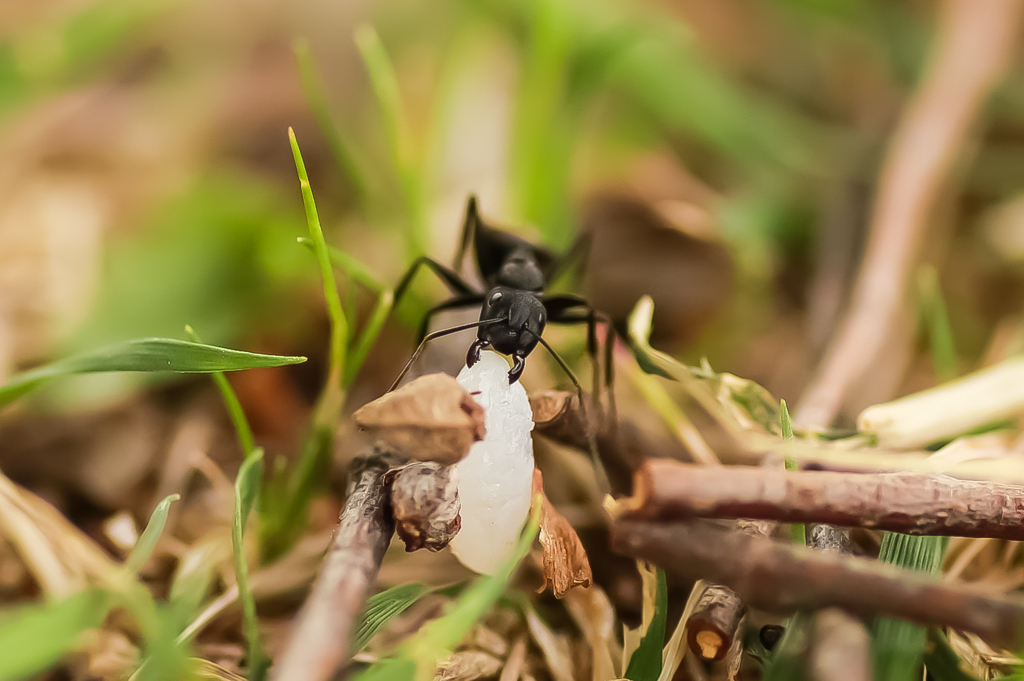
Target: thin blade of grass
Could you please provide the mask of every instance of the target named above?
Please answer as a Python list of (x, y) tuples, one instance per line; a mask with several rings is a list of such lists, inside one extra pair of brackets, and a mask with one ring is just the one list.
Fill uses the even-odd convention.
[[(298, 176), (310, 236), (320, 269), (331, 328), (329, 354), (329, 378), (322, 401), (328, 392), (333, 390), (340, 393), (340, 381), (344, 371), (348, 333), (347, 321), (343, 313), (338, 291), (311, 187), (299, 146), (293, 130), (289, 128), (289, 139)], [(330, 416), (332, 424), (337, 418), (336, 414)]]
[(149, 522), (130, 553), (126, 561), (126, 567), (133, 573), (137, 573), (149, 558), (156, 546), (164, 530), (169, 512), (171, 503), (180, 499), (180, 494), (172, 494), (161, 501), (153, 511)]
[(262, 535), (260, 545), (264, 561), (269, 562), (281, 556), (304, 532), (307, 511), (312, 498), (324, 485), (329, 476), (333, 448), (334, 428), (330, 426), (314, 427), (306, 439), (296, 467), (281, 480), (278, 473), (271, 478), (261, 531)]
[(393, 618), (403, 612), (425, 595), (434, 591), (423, 584), (417, 583), (411, 583), (396, 586), (374, 595), (367, 600), (365, 612), (357, 630), (357, 636), (354, 648), (356, 652), (360, 651), (368, 644), (375, 634)]
[(766, 661), (763, 677), (763, 681), (809, 681), (810, 677), (807, 670), (805, 654), (807, 645), (809, 618), (805, 613), (797, 613), (786, 622), (784, 635)]
[(443, 616), (425, 625), (410, 646), (410, 650), (419, 653), (415, 657), (420, 660), (433, 657), (438, 651), (449, 650), (460, 641), (501, 595), (506, 584), (519, 564), (528, 553), (538, 534), (542, 504), (541, 496), (537, 495), (534, 500), (529, 520), (509, 558), (502, 564), (494, 574), (483, 576), (474, 581), (456, 600), (453, 608)]
[(100, 590), (89, 590), (80, 592), (58, 602), (34, 604), (0, 612), (0, 681), (29, 678), (51, 667), (68, 652), (76, 648), (84, 631), (97, 627), (101, 624), (110, 607), (110, 600), (106, 593)]
[(331, 113), (323, 87), (323, 82), (312, 56), (309, 41), (305, 39), (295, 40), (293, 48), (299, 68), (300, 78), (305, 96), (319, 128), (325, 138), (339, 168), (350, 182), (359, 203), (365, 203), (369, 191), (365, 173), (353, 150), (352, 144), (344, 138)]
[(404, 115), (402, 99), (393, 65), (376, 30), (371, 25), (362, 25), (355, 30), (355, 42), (365, 65), (383, 119), (394, 166), (403, 190), (409, 214), (408, 228), (405, 236), (410, 258), (424, 251), (427, 231), (427, 221), (423, 179), (414, 147), (412, 135)]
[[(638, 647), (631, 657), (624, 676), (632, 681), (657, 681), (661, 673), (662, 667), (662, 656), (667, 625), (667, 612), (668, 604), (666, 575), (660, 568), (656, 573), (656, 596), (654, 600), (654, 608), (647, 631), (642, 638)], [(647, 602), (645, 598), (645, 607)], [(645, 613), (645, 622), (647, 618)]]
[[(975, 677), (965, 672), (961, 667), (961, 661), (959, 657), (949, 644), (947, 638), (939, 628), (931, 627), (928, 636), (929, 642), (924, 658), (924, 663), (927, 669), (928, 677), (937, 681), (978, 681)], [(1020, 678), (1020, 672), (1012, 678)]]
[[(362, 285), (376, 292), (382, 291), (384, 287), (372, 272), (360, 261), (342, 250), (332, 246), (327, 246), (329, 257), (334, 266), (342, 270), (351, 278)], [(316, 249), (313, 241), (306, 237), (298, 237), (297, 242), (315, 253)]]
[[(235, 428), (244, 456), (248, 458), (255, 448), (253, 433), (242, 408), (237, 395), (226, 378), (223, 372), (213, 372), (213, 378), (220, 392), (231, 420)], [(186, 326), (186, 331), (195, 342), (200, 343), (201, 339), (191, 326)]]
[(249, 585), (247, 560), (244, 544), (245, 529), (249, 515), (256, 503), (262, 483), (263, 465), (263, 453), (261, 449), (256, 449), (253, 454), (244, 460), (235, 482), (235, 509), (232, 527), (233, 560), (240, 601), (243, 609), (243, 625), (248, 644), (248, 655), (249, 677), (252, 681), (260, 681), (264, 678), (270, 662), (263, 649), (260, 637), (255, 599)]
[(191, 545), (180, 559), (168, 595), (168, 601), (181, 627), (185, 628), (199, 613), (213, 583), (214, 573), (221, 566), (224, 555), (222, 542), (218, 539), (207, 540)]
[[(785, 398), (780, 401), (780, 420), (784, 440), (792, 440), (794, 436), (791, 419)], [(793, 541), (798, 544), (802, 545), (806, 545), (806, 526), (802, 523), (798, 523), (791, 526)], [(787, 455), (784, 460), (786, 470), (797, 470), (798, 466), (795, 460)]]
[(279, 557), (300, 535), (312, 497), (325, 483), (332, 453), (333, 437), (344, 399), (343, 381), (346, 372), (347, 346), (349, 339), (348, 322), (343, 312), (331, 263), (300, 149), (293, 130), (289, 127), (289, 139), (299, 179), (310, 237), (314, 247), (321, 273), (330, 322), (329, 370), (327, 380), (317, 402), (310, 431), (297, 464), (288, 478), (283, 501), (267, 507), (276, 509), (272, 516), (268, 511), (264, 520), (264, 539), (260, 546), (268, 559)]
[(377, 681), (383, 679), (398, 681), (432, 679), (439, 659), (443, 659), (463, 639), (478, 620), (485, 615), (502, 594), (508, 581), (519, 564), (528, 553), (538, 534), (542, 504), (541, 495), (534, 498), (529, 519), (511, 555), (493, 574), (479, 576), (461, 594), (444, 615), (422, 626), (419, 632), (401, 646), (396, 657), (382, 660), (355, 677), (359, 681)]
[(377, 339), (392, 309), (394, 302), (394, 292), (387, 288), (379, 294), (378, 301), (365, 327), (359, 336), (352, 350), (349, 362), (346, 367), (345, 386), (349, 385), (354, 379)]
[[(927, 628), (900, 620), (879, 618), (872, 628), (872, 654), (874, 659), (875, 677), (878, 681), (900, 681), (920, 677), (922, 663), (927, 647)], [(883, 538), (879, 556), (879, 561), (935, 575), (940, 569), (948, 538), (915, 536), (886, 532)]]
[(953, 334), (949, 319), (947, 308), (936, 269), (931, 266), (922, 266), (918, 272), (918, 286), (922, 316), (931, 347), (934, 370), (937, 378), (943, 382), (956, 378), (960, 372)]
[(113, 372), (144, 372), (211, 373), (217, 371), (235, 371), (260, 367), (273, 367), (306, 362), (305, 357), (258, 354), (180, 340), (153, 338), (123, 342), (80, 355), (63, 359), (15, 376), (0, 388), (0, 407), (57, 377), (75, 374)]

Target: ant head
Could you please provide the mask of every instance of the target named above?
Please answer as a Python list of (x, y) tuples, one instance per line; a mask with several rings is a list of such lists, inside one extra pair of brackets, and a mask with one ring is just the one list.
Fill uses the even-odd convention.
[(546, 312), (543, 305), (535, 294), (505, 286), (497, 286), (488, 293), (482, 307), (480, 320), (499, 319), (504, 321), (479, 327), (478, 340), (488, 343), (498, 352), (524, 358), (532, 352), (543, 332), (546, 321)]

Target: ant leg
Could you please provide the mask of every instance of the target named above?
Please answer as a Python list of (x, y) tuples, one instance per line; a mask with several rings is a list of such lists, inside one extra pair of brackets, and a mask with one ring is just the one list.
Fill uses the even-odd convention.
[(616, 428), (618, 424), (617, 407), (614, 389), (614, 378), (615, 374), (614, 355), (615, 344), (617, 335), (616, 329), (611, 319), (606, 319), (604, 323), (606, 324), (604, 344), (605, 388), (608, 397), (609, 415), (611, 424)]
[[(542, 298), (547, 313), (549, 322), (563, 324), (587, 324), (587, 351), (593, 367), (593, 389), (595, 405), (600, 405), (601, 376), (596, 329), (597, 322), (610, 322), (607, 316), (591, 307), (585, 298), (569, 294), (565, 294)], [(611, 385), (606, 375), (605, 386)]]
[(483, 295), (477, 291), (458, 274), (442, 264), (426, 256), (420, 256), (414, 261), (400, 281), (395, 290), (393, 307), (397, 307), (399, 302), (409, 287), (414, 277), (419, 270), (421, 266), (427, 266), (441, 279), (455, 296)]
[(430, 322), (434, 315), (447, 310), (474, 306), (482, 304), (484, 298), (483, 294), (476, 293), (469, 295), (461, 295), (440, 303), (427, 310), (419, 328), (417, 336), (417, 343), (421, 342), (427, 335)]
[(386, 392), (390, 392), (396, 389), (416, 360), (420, 355), (428, 342), (447, 335), (462, 331), (503, 321), (501, 318), (495, 318), (464, 324), (433, 332), (424, 337), (396, 379)]
[[(523, 329), (535, 336), (539, 342), (556, 361), (572, 382), (577, 392), (581, 416), (587, 436), (588, 445), (599, 484), (602, 490), (606, 492), (611, 489), (606, 471), (601, 460), (597, 444), (597, 430), (592, 426), (586, 404), (582, 387), (575, 375), (558, 353), (539, 335), (525, 328)], [(516, 363), (513, 370), (520, 365), (519, 358), (515, 356)], [(510, 383), (513, 382), (510, 373)]]
[(477, 226), (480, 222), (477, 200), (475, 195), (470, 195), (467, 203), (465, 215), (461, 232), (459, 246), (453, 264), (453, 269), (457, 272), (461, 274), (462, 270), (462, 266), (471, 238), (475, 236)]
[(568, 250), (554, 261), (549, 269), (545, 274), (545, 281), (550, 285), (567, 272), (574, 269), (578, 278), (585, 272), (586, 260), (592, 241), (592, 235), (588, 233), (582, 233), (577, 236)]
[(604, 343), (604, 387), (607, 394), (608, 415), (613, 426), (617, 423), (617, 407), (614, 391), (614, 345), (617, 334), (611, 319), (604, 313), (594, 309), (581, 297), (569, 295), (560, 295), (544, 299), (545, 308), (549, 311), (548, 321), (552, 323), (571, 324), (587, 324), (588, 353), (594, 369), (594, 381), (593, 386), (595, 407), (600, 405), (600, 361), (597, 351), (596, 326), (598, 322), (606, 324)]

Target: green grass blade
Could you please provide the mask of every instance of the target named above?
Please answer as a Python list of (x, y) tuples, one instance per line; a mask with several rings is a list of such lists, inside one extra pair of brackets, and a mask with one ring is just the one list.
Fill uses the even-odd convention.
[(662, 667), (662, 651), (665, 641), (667, 622), (668, 599), (667, 594), (667, 583), (664, 571), (658, 569), (657, 574), (657, 593), (653, 617), (646, 633), (631, 657), (624, 676), (632, 681), (657, 681), (661, 673)]
[[(780, 401), (780, 421), (784, 440), (792, 440), (794, 436), (791, 419), (785, 398)], [(798, 544), (802, 545), (806, 545), (806, 526), (802, 523), (798, 523), (791, 526), (793, 541)], [(796, 470), (798, 467), (794, 459), (788, 456), (784, 458), (786, 471)]]
[(374, 595), (367, 600), (365, 611), (357, 630), (357, 636), (354, 650), (358, 652), (364, 648), (378, 631), (394, 617), (402, 613), (422, 597), (434, 590), (418, 582), (396, 586)]
[[(253, 433), (238, 399), (237, 395), (226, 378), (223, 372), (213, 372), (213, 378), (220, 392), (231, 420), (235, 428), (244, 457), (248, 457), (254, 450), (255, 445)], [(201, 342), (200, 338), (191, 326), (186, 326), (186, 331), (195, 342)]]
[[(887, 618), (878, 618), (872, 629), (872, 654), (874, 659), (875, 677), (877, 681), (902, 681), (920, 678), (922, 661), (927, 648), (927, 631), (925, 627), (904, 621)], [(948, 538), (912, 536), (887, 531), (883, 537), (879, 557), (880, 561), (901, 567), (934, 574), (939, 572)]]
[(959, 374), (959, 366), (952, 329), (937, 272), (933, 266), (922, 266), (918, 272), (918, 283), (921, 311), (932, 351), (933, 364), (936, 377), (943, 382), (956, 378)]
[(365, 327), (352, 350), (350, 359), (346, 368), (345, 385), (349, 385), (355, 377), (365, 360), (384, 325), (392, 309), (394, 301), (394, 293), (389, 289), (381, 292), (378, 298), (378, 302)]
[(411, 132), (404, 116), (403, 105), (396, 75), (391, 61), (375, 29), (367, 24), (357, 28), (355, 32), (355, 42), (363, 60), (380, 109), (395, 169), (403, 189), (409, 213), (408, 228), (406, 235), (409, 258), (424, 251), (427, 231), (427, 219), (423, 180)]
[(101, 590), (86, 590), (54, 603), (38, 603), (0, 612), (0, 681), (11, 681), (33, 677), (51, 667), (68, 652), (76, 648), (84, 631), (100, 626), (109, 609), (111, 599)]
[(763, 681), (810, 681), (810, 676), (806, 670), (805, 658), (810, 620), (806, 613), (797, 613), (786, 622), (784, 635), (776, 647), (769, 655), (764, 668)]
[(154, 510), (147, 526), (139, 538), (126, 560), (126, 567), (135, 574), (146, 562), (155, 548), (165, 527), (171, 503), (180, 499), (180, 495), (172, 494), (161, 501)]
[(669, 357), (652, 348), (649, 341), (652, 327), (653, 311), (653, 300), (648, 296), (643, 296), (637, 303), (630, 315), (628, 321), (628, 334), (630, 345), (636, 360), (644, 372), (672, 380), (674, 376), (670, 366), (674, 361)]
[(313, 496), (325, 483), (329, 476), (331, 461), (334, 432), (333, 426), (313, 427), (304, 444), (298, 462), (279, 489), (283, 489), (283, 499), (279, 502), (275, 499), (268, 499), (262, 532), (261, 549), (264, 559), (270, 561), (280, 557), (301, 535), (304, 529), (308, 507)]
[(536, 0), (524, 4), (524, 17), (529, 37), (522, 60), (522, 72), (517, 93), (510, 150), (510, 176), (512, 192), (520, 219), (541, 227), (550, 243), (560, 246), (567, 245), (569, 224), (566, 198), (569, 194), (569, 164), (579, 126), (572, 125), (567, 96), (569, 62), (574, 48), (574, 18), (568, 4), (559, 0)]
[(180, 631), (191, 623), (199, 613), (213, 583), (215, 570), (219, 571), (223, 555), (220, 540), (205, 540), (192, 545), (180, 559), (169, 590), (168, 601), (179, 625), (176, 629)]
[[(327, 405), (340, 409), (340, 388), (346, 357), (346, 346), (348, 339), (348, 325), (342, 310), (341, 302), (311, 187), (299, 146), (293, 130), (289, 128), (289, 139), (298, 176), (310, 236), (320, 269), (331, 328), (329, 354), (329, 378), (325, 391), (325, 396), (331, 391), (339, 393), (336, 405)], [(328, 418), (332, 424), (337, 420), (337, 413), (320, 415), (319, 418)], [(322, 402), (333, 402), (333, 400), (325, 400), (322, 395)]]
[[(928, 635), (929, 643), (924, 657), (924, 661), (929, 677), (935, 681), (977, 681), (977, 679), (961, 669), (961, 661), (959, 657), (949, 644), (947, 638), (939, 628), (931, 627)], [(1018, 674), (1012, 678), (1020, 678)]]
[(320, 130), (324, 136), (338, 166), (351, 184), (359, 203), (365, 203), (368, 192), (368, 185), (365, 174), (353, 151), (352, 145), (345, 140), (331, 113), (323, 87), (323, 82), (312, 56), (308, 40), (300, 39), (295, 42), (294, 48), (304, 92), (308, 103)]
[[(329, 246), (327, 248), (330, 259), (334, 266), (340, 268), (351, 278), (362, 285), (374, 291), (382, 291), (384, 287), (370, 270), (356, 258), (335, 247)], [(306, 237), (298, 237), (297, 242), (315, 252), (315, 246), (312, 240)]]
[(263, 453), (261, 449), (256, 449), (253, 454), (245, 459), (238, 473), (235, 484), (235, 509), (232, 528), (233, 559), (240, 600), (242, 605), (244, 630), (248, 643), (248, 655), (249, 677), (251, 681), (262, 681), (269, 666), (269, 660), (263, 650), (260, 638), (255, 600), (248, 581), (248, 570), (244, 542), (245, 529), (249, 515), (256, 503), (262, 483), (263, 465)]
[(275, 501), (272, 505), (276, 512), (265, 516), (264, 539), (260, 546), (268, 559), (279, 557), (301, 533), (312, 497), (325, 483), (332, 453), (333, 437), (344, 399), (343, 385), (349, 338), (348, 322), (343, 312), (331, 263), (302, 156), (293, 130), (289, 129), (289, 138), (300, 183), (310, 236), (320, 268), (331, 326), (328, 377), (315, 409), (312, 426), (299, 459), (285, 487), (285, 499), (279, 504)]
[[(780, 417), (781, 427), (783, 435), (783, 439), (788, 440), (792, 440), (794, 436), (791, 419), (785, 398), (780, 401)], [(796, 466), (795, 461), (786, 457), (786, 470), (795, 470)]]
[(433, 678), (437, 662), (448, 654), (461, 641), (480, 618), (484, 616), (502, 594), (508, 581), (518, 565), (528, 553), (539, 531), (541, 504), (539, 495), (533, 502), (529, 519), (511, 555), (494, 574), (480, 576), (463, 592), (444, 615), (424, 625), (419, 632), (400, 647), (397, 657), (380, 661), (355, 677), (359, 681), (400, 681)]
[(154, 338), (129, 341), (109, 346), (84, 354), (64, 359), (15, 376), (0, 388), (0, 407), (22, 395), (58, 377), (76, 374), (114, 372), (146, 372), (211, 373), (217, 371), (233, 371), (261, 367), (273, 367), (304, 362), (307, 358), (301, 357), (258, 354), (179, 340)]

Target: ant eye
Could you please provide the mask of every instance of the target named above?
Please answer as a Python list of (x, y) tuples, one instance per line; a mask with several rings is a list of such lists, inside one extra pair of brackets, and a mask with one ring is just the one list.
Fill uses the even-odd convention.
[(500, 301), (502, 297), (502, 292), (498, 291), (492, 294), (490, 298), (489, 303), (493, 305)]

